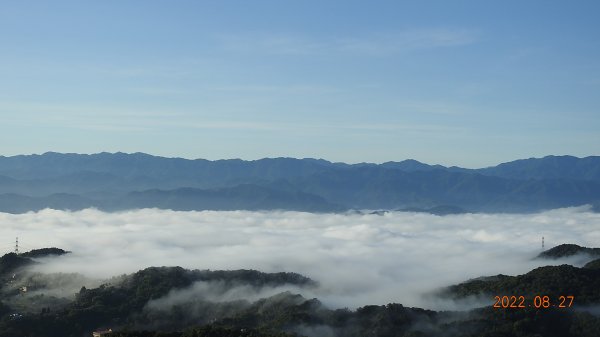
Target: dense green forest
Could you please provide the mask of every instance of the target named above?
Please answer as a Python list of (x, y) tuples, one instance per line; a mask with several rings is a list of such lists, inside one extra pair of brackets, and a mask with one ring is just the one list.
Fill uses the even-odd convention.
[(521, 295), (530, 298), (538, 295), (547, 296), (556, 299), (562, 296), (575, 296), (578, 304), (589, 305), (600, 303), (600, 270), (591, 268), (579, 268), (568, 265), (546, 266), (537, 268), (525, 274), (517, 276), (510, 276), (500, 275), (493, 277), (469, 281), (461, 284), (452, 286), (447, 289), (448, 293), (456, 298), (465, 297), (471, 295), (486, 294), (491, 296), (498, 295)]
[[(43, 293), (45, 280), (47, 288), (78, 279), (72, 274), (54, 274), (42, 275), (27, 271), (27, 266), (36, 263), (30, 256), (57, 255), (67, 253), (53, 248), (26, 254), (7, 254), (0, 259), (0, 277), (2, 281), (0, 308), (0, 337), (72, 337), (90, 336), (93, 330), (111, 328), (114, 332), (109, 336), (120, 337), (161, 336), (168, 337), (216, 336), (313, 336), (317, 337), (340, 336), (538, 336), (600, 336), (600, 317), (594, 314), (594, 306), (600, 305), (600, 271), (596, 260), (581, 268), (568, 265), (540, 267), (522, 275), (512, 276), (501, 275), (469, 281), (443, 289), (439, 295), (451, 298), (485, 294), (490, 297), (490, 305), (468, 311), (441, 312), (406, 307), (401, 304), (367, 305), (354, 310), (328, 308), (315, 298), (306, 298), (299, 294), (304, 289), (319, 287), (317, 282), (296, 273), (267, 273), (251, 270), (218, 271), (202, 270), (187, 270), (180, 267), (151, 267), (132, 274), (115, 277), (94, 288), (82, 287), (67, 299)], [(573, 295), (576, 303), (570, 308), (492, 308), (493, 296), (509, 294), (531, 296), (535, 294), (548, 296)], [(254, 299), (240, 298), (228, 298), (224, 295), (236, 288), (256, 295)], [(21, 291), (24, 283), (32, 287), (28, 293)], [(275, 293), (263, 292), (268, 289), (281, 289)]]
[(578, 254), (586, 254), (592, 256), (600, 257), (600, 248), (594, 248), (582, 247), (578, 245), (572, 244), (562, 244), (557, 246), (543, 252), (539, 254), (538, 258), (553, 259), (572, 256)]

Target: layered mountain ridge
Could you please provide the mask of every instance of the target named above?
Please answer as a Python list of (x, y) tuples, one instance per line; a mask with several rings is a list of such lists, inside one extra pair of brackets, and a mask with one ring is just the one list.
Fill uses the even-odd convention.
[(337, 212), (352, 209), (382, 209), (386, 210), (429, 209), (441, 206), (452, 206), (474, 212), (529, 212), (553, 208), (600, 204), (600, 157), (551, 156), (518, 160), (483, 169), (470, 169), (426, 164), (412, 160), (379, 164), (367, 163), (351, 164), (330, 162), (322, 159), (268, 158), (251, 161), (236, 159), (210, 161), (202, 159), (165, 158), (141, 153), (64, 154), (50, 152), (40, 155), (0, 156), (0, 211), (14, 213), (40, 210), (46, 208), (76, 210), (93, 207), (109, 211), (152, 207), (179, 210), (287, 210), (317, 212)]

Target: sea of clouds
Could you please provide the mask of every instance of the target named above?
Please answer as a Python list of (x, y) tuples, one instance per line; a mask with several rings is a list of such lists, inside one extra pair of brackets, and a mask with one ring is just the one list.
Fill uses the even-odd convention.
[(309, 298), (318, 297), (326, 306), (354, 308), (369, 304), (384, 304), (393, 302), (434, 309), (462, 309), (456, 306), (478, 305), (474, 303), (457, 304), (422, 296), (439, 288), (484, 275), (521, 274), (542, 265), (567, 263), (580, 264), (578, 259), (551, 261), (534, 259), (541, 251), (541, 238), (545, 236), (546, 248), (563, 243), (571, 243), (594, 247), (600, 244), (600, 214), (591, 212), (585, 207), (553, 210), (534, 214), (471, 214), (440, 216), (418, 213), (391, 212), (383, 215), (367, 214), (317, 214), (297, 212), (204, 211), (181, 212), (166, 210), (148, 209), (111, 213), (90, 209), (76, 212), (45, 210), (23, 214), (0, 213), (0, 236), (5, 253), (11, 250), (11, 242), (18, 236), (22, 248), (57, 247), (72, 251), (70, 255), (49, 259), (35, 269), (42, 272), (80, 273), (93, 278), (106, 278), (136, 271), (149, 266), (180, 266), (193, 269), (254, 269), (266, 272), (297, 272), (318, 281), (320, 285), (317, 289), (291, 289)]

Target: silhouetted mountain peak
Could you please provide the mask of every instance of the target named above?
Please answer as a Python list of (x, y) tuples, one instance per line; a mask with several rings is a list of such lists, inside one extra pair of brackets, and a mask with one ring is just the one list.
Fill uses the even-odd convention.
[(36, 258), (46, 257), (51, 256), (58, 256), (70, 253), (70, 252), (64, 250), (59, 248), (53, 247), (49, 248), (47, 248), (35, 249), (31, 250), (31, 251), (20, 254), (21, 257)]
[(405, 171), (429, 171), (435, 169), (444, 169), (445, 167), (438, 165), (429, 165), (418, 161), (413, 159), (408, 159), (398, 162), (389, 161), (381, 164), (380, 166), (386, 168), (397, 169)]
[(537, 258), (549, 258), (554, 259), (571, 256), (584, 253), (595, 256), (600, 256), (600, 248), (592, 248), (584, 247), (574, 244), (561, 244), (539, 254)]

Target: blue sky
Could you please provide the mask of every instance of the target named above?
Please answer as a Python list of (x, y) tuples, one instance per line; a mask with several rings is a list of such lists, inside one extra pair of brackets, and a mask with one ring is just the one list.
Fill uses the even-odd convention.
[(0, 5), (0, 155), (40, 153), (48, 151), (90, 153), (105, 151), (145, 152), (157, 155), (214, 159), (231, 158), (254, 159), (279, 156), (310, 157), (349, 162), (381, 162), (411, 158), (432, 164), (484, 167), (509, 160), (555, 154), (600, 155), (600, 11), (600, 2), (592, 1), (204, 1), (2, 1)]

